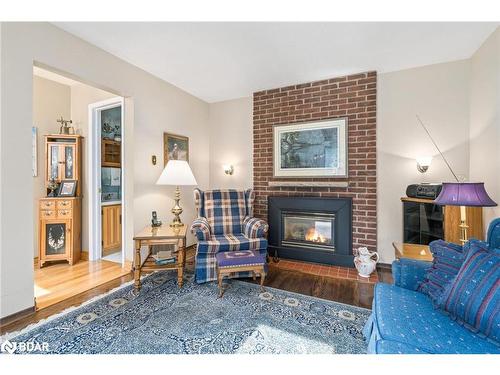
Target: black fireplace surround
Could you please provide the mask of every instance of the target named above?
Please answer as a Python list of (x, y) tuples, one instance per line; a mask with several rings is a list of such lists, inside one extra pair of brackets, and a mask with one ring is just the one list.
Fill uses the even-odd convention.
[[(342, 266), (353, 267), (352, 240), (352, 198), (293, 197), (271, 196), (268, 199), (269, 245), (269, 255), (281, 258), (290, 259)], [(333, 217), (332, 222), (333, 229), (332, 234), (333, 246), (329, 247), (320, 245), (316, 246), (314, 242), (307, 242), (303, 247), (296, 243), (291, 244), (286, 240), (283, 216), (292, 214), (300, 217), (317, 215), (318, 218)]]

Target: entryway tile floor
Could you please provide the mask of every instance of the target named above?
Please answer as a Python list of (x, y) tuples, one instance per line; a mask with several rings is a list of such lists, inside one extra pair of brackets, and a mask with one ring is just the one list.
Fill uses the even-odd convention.
[(296, 270), (305, 273), (321, 276), (335, 278), (354, 280), (367, 283), (376, 283), (379, 281), (377, 272), (373, 272), (371, 276), (367, 278), (360, 276), (355, 268), (342, 267), (338, 266), (319, 264), (292, 260), (282, 259), (275, 263), (271, 258), (269, 265), (271, 267), (275, 267), (279, 269)]

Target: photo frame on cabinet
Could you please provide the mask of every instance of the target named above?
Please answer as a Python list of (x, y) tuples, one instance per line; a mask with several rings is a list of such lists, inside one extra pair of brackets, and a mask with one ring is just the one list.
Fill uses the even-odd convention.
[(62, 180), (58, 191), (58, 196), (61, 197), (74, 197), (76, 192), (77, 184), (78, 180)]

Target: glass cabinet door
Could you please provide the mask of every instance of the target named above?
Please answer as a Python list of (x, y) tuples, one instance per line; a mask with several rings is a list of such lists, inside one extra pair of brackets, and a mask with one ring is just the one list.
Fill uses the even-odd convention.
[(53, 179), (55, 180), (59, 180), (59, 145), (50, 144), (49, 147), (49, 154), (50, 156), (48, 169), (49, 173), (49, 180)]
[(74, 146), (72, 145), (66, 145), (68, 146), (63, 146), (64, 148), (64, 179), (74, 179)]
[(68, 241), (67, 230), (67, 226), (65, 222), (57, 223), (47, 222), (49, 223), (45, 223), (45, 255), (49, 256), (52, 255), (58, 255), (65, 254)]

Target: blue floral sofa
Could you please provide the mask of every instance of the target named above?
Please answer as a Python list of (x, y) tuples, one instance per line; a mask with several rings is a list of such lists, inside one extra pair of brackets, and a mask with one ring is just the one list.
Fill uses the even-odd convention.
[[(431, 267), (432, 263), (407, 259), (400, 259), (392, 263), (392, 271), (394, 284), (377, 283), (375, 287), (372, 313), (364, 329), (364, 335), (368, 342), (368, 353), (375, 354), (429, 354), (462, 354), (493, 353), (500, 354), (500, 344), (487, 339), (479, 333), (474, 333), (463, 326), (435, 307), (429, 297), (417, 290), (420, 282), (424, 280), (427, 269)], [(493, 249), (500, 249), (500, 219), (495, 219), (489, 226), (486, 246)]]

